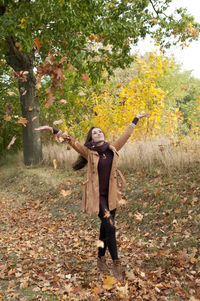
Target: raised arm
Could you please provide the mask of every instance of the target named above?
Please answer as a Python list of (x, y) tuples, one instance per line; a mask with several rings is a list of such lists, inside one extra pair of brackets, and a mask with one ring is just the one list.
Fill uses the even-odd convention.
[(129, 125), (125, 130), (121, 136), (113, 143), (113, 145), (116, 149), (118, 151), (122, 148), (129, 138), (133, 132), (133, 131), (136, 126), (136, 125), (141, 118), (149, 116), (148, 112), (147, 114), (140, 114), (138, 113), (131, 123)]
[(80, 143), (73, 137), (69, 136), (66, 132), (62, 132), (62, 131), (49, 126), (41, 126), (37, 128), (34, 129), (37, 131), (51, 131), (56, 137), (59, 142), (64, 143), (69, 143), (72, 147), (73, 148), (81, 155), (85, 158), (87, 159), (88, 157), (88, 148)]

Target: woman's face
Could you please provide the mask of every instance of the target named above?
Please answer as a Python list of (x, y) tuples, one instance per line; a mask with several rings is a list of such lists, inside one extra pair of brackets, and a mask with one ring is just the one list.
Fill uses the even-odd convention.
[(103, 142), (105, 138), (104, 135), (103, 131), (99, 128), (96, 128), (92, 129), (92, 141), (97, 143), (98, 142)]

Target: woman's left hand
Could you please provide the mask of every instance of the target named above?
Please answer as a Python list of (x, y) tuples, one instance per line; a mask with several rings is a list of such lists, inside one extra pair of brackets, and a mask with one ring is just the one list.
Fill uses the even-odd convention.
[(149, 116), (149, 113), (142, 114), (138, 113), (136, 116), (138, 119)]

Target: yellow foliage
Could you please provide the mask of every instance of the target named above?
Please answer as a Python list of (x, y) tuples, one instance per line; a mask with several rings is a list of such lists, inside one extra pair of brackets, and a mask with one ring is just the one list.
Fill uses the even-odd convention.
[[(128, 85), (120, 89), (120, 94), (118, 98), (112, 96), (110, 90), (106, 89), (99, 95), (93, 94), (91, 98), (91, 102), (93, 105), (93, 118), (84, 118), (80, 124), (85, 134), (90, 125), (99, 126), (106, 134), (106, 138), (110, 138), (112, 139), (121, 134), (127, 126), (133, 119), (138, 112), (143, 113), (150, 113), (149, 117), (140, 120), (134, 132), (134, 138), (147, 137), (154, 137), (163, 133), (172, 136), (175, 134), (179, 124), (182, 120), (182, 114), (177, 109), (165, 112), (165, 97), (167, 96), (167, 92), (165, 92), (157, 86), (156, 81), (159, 77), (173, 68), (173, 60), (155, 53), (150, 53), (146, 59), (138, 57), (135, 58), (138, 73), (136, 77), (130, 80)], [(119, 89), (119, 83), (117, 87)]]

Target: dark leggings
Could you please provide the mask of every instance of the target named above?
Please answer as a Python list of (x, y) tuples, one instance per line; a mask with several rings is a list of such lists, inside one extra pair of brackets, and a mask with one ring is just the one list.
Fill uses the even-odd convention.
[(117, 246), (116, 239), (116, 231), (114, 219), (115, 215), (116, 209), (109, 211), (108, 206), (104, 204), (100, 204), (100, 211), (98, 215), (101, 220), (100, 231), (99, 241), (100, 240), (104, 242), (104, 248), (98, 248), (98, 257), (100, 258), (105, 255), (107, 247), (112, 258), (112, 260), (117, 260), (118, 258)]

